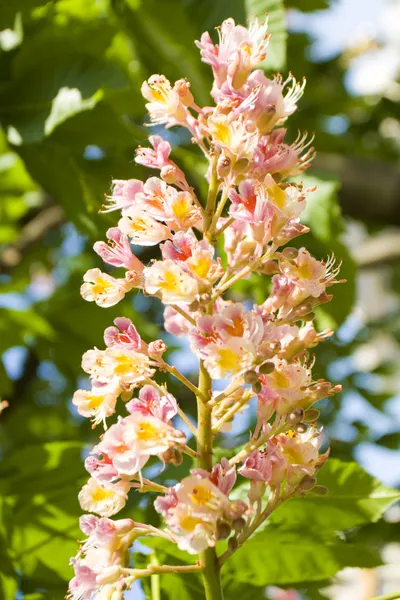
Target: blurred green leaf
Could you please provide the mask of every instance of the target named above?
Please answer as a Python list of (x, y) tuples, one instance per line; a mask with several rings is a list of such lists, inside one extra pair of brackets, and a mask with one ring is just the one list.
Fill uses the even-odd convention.
[(378, 553), (360, 544), (347, 543), (338, 539), (326, 539), (322, 536), (310, 535), (305, 528), (299, 528), (293, 532), (283, 531), (278, 527), (268, 526), (261, 532), (252, 537), (243, 548), (239, 549), (227, 563), (224, 569), (239, 582), (261, 586), (271, 584), (279, 585), (298, 584), (304, 581), (314, 581), (323, 580), (334, 575), (343, 568), (350, 566), (366, 568), (372, 568), (381, 564), (380, 558)]
[(333, 300), (317, 309), (318, 320), (320, 327), (335, 328), (342, 324), (345, 319), (350, 313), (355, 301), (356, 271), (355, 263), (342, 239), (344, 224), (337, 196), (338, 182), (319, 179), (310, 176), (301, 177), (306, 187), (317, 186), (316, 190), (307, 197), (307, 205), (301, 216), (301, 221), (310, 227), (311, 232), (304, 237), (302, 236), (296, 240), (296, 246), (304, 245), (310, 252), (318, 258), (326, 260), (333, 252), (337, 261), (342, 263), (338, 279), (346, 279), (346, 283), (334, 286), (326, 291), (333, 294)]
[(294, 528), (300, 523), (306, 523), (310, 531), (331, 533), (341, 530), (345, 530), (366, 523), (377, 522), (386, 509), (400, 498), (400, 491), (388, 488), (370, 475), (355, 462), (346, 463), (330, 457), (318, 474), (318, 483), (328, 488), (328, 494), (321, 496), (310, 494), (303, 498), (293, 499), (284, 504), (275, 511), (269, 520), (283, 530)]
[(77, 490), (86, 478), (82, 462), (83, 443), (78, 442), (54, 442), (41, 445), (27, 446), (16, 452), (0, 465), (0, 492), (4, 503), (3, 524), (7, 529), (9, 542), (7, 549), (7, 553), (15, 568), (23, 572), (38, 588), (68, 580), (70, 576), (69, 558), (76, 554), (76, 541), (79, 537), (78, 520), (80, 509), (77, 499)]
[(61, 146), (49, 141), (38, 144), (32, 144), (20, 146), (16, 149), (25, 162), (26, 167), (33, 179), (61, 204), (67, 217), (81, 230), (94, 236), (100, 229), (102, 221), (97, 213), (99, 206), (99, 200), (93, 197), (85, 182), (81, 171), (77, 165), (72, 154), (66, 149)]
[(4, 308), (0, 308), (0, 350), (3, 351), (10, 347), (26, 344), (29, 340), (37, 336), (45, 339), (47, 344), (54, 337), (54, 330), (46, 319), (35, 310), (31, 309), (26, 311), (20, 311)]
[(315, 10), (323, 10), (329, 8), (329, 0), (287, 0), (286, 4), (288, 8), (295, 8), (303, 12), (311, 12)]

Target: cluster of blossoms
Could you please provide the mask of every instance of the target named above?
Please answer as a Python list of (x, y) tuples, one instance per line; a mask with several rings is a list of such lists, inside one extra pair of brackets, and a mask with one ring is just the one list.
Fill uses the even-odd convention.
[[(171, 145), (157, 134), (149, 137), (151, 147), (138, 149), (136, 162), (160, 173), (144, 182), (134, 179), (115, 182), (103, 211), (120, 211), (117, 226), (107, 230), (108, 242), (96, 242), (93, 248), (106, 264), (126, 269), (124, 278), (117, 278), (96, 268), (85, 273), (81, 296), (103, 307), (113, 306), (134, 288), (163, 302), (165, 329), (169, 334), (187, 339), (201, 366), (197, 386), (162, 358), (167, 348), (162, 339), (145, 343), (130, 320), (121, 316), (104, 333), (105, 350), (94, 348), (83, 355), (82, 368), (90, 376), (91, 390), (77, 390), (72, 401), (81, 415), (92, 418), (93, 426), (103, 424), (105, 432), (84, 462), (91, 477), (78, 496), (82, 508), (92, 514), (81, 519), (81, 528), (88, 537), (72, 561), (75, 571), (69, 590), (70, 600), (117, 600), (135, 579), (153, 573), (158, 567), (154, 564), (143, 570), (130, 568), (128, 550), (137, 536), (159, 536), (200, 558), (192, 568), (208, 576), (206, 556), (219, 540), (228, 539), (226, 551), (213, 561), (216, 569), (243, 543), (280, 503), (298, 494), (324, 492), (316, 483), (316, 474), (329, 454), (319, 452), (322, 440), (315, 403), (341, 389), (312, 376), (313, 360), (308, 351), (333, 333), (329, 330), (317, 332), (313, 324), (315, 307), (331, 300), (328, 288), (337, 283), (338, 269), (332, 256), (325, 262), (313, 258), (305, 247), (293, 248), (288, 243), (309, 229), (299, 221), (309, 195), (315, 190), (287, 179), (301, 174), (309, 165), (314, 152), (304, 135), (293, 142), (286, 141), (285, 120), (293, 113), (305, 87), (291, 76), (285, 80), (279, 75), (270, 80), (258, 66), (265, 59), (268, 42), (267, 23), (254, 22), (248, 29), (228, 18), (219, 29), (219, 43), (215, 45), (207, 32), (197, 43), (203, 61), (211, 66), (215, 78), (211, 94), (216, 105), (199, 108), (185, 79), (171, 84), (163, 75), (154, 75), (141, 87), (152, 124), (186, 127), (208, 160), (208, 200), (201, 202), (178, 165), (171, 158)], [(233, 418), (257, 397), (256, 423), (248, 441), (234, 457), (212, 464), (213, 436), (230, 428)], [(158, 528), (124, 519), (115, 522), (108, 518), (124, 508), (130, 490), (159, 493), (153, 504), (165, 523)], [(271, 292), (262, 304), (249, 307), (222, 297), (234, 284), (253, 273), (272, 276)], [(163, 464), (180, 464), (184, 452), (198, 461), (188, 475), (169, 489), (143, 476), (150, 457), (157, 457)], [(154, 379), (156, 372), (169, 373), (192, 391), (198, 404), (199, 423), (192, 423), (168, 388)], [(133, 252), (133, 247), (159, 246), (159, 258), (145, 265)], [(235, 499), (234, 487), (248, 481), (246, 501)], [(116, 413), (119, 401), (126, 412), (107, 428), (107, 419)], [(175, 426), (177, 414), (187, 424), (191, 439)], [(229, 380), (223, 392), (212, 389), (212, 380)], [(184, 567), (163, 565), (158, 572), (179, 570)]]

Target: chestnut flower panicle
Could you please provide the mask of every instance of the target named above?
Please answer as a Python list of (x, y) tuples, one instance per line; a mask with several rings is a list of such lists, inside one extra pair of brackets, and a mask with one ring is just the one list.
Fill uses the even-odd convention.
[[(200, 364), (198, 384), (170, 363), (167, 343), (162, 339), (144, 341), (130, 318), (119, 316), (104, 332), (105, 349), (93, 348), (84, 353), (81, 366), (89, 381), (88, 389), (76, 390), (72, 401), (81, 416), (90, 418), (94, 427), (103, 424), (105, 430), (84, 461), (90, 477), (78, 495), (82, 509), (91, 513), (81, 518), (81, 529), (88, 536), (71, 562), (75, 572), (69, 587), (69, 600), (120, 600), (135, 579), (159, 572), (179, 572), (183, 566), (149, 564), (146, 569), (135, 569), (129, 565), (129, 549), (138, 536), (157, 536), (198, 557), (198, 563), (187, 567), (218, 585), (218, 569), (268, 517), (271, 511), (289, 498), (323, 490), (315, 486), (318, 471), (330, 453), (320, 451), (324, 436), (318, 427), (315, 403), (340, 391), (341, 387), (313, 377), (314, 358), (309, 351), (332, 335), (332, 330), (318, 332), (314, 326), (315, 308), (331, 299), (331, 287), (338, 283), (339, 267), (332, 256), (325, 261), (314, 258), (304, 246), (297, 250), (288, 243), (309, 230), (301, 221), (309, 196), (316, 190), (292, 179), (306, 171), (314, 156), (311, 138), (300, 133), (296, 140), (287, 140), (285, 122), (294, 113), (306, 86), (291, 75), (267, 78), (261, 67), (267, 57), (269, 38), (267, 21), (254, 20), (247, 28), (227, 18), (218, 29), (218, 44), (205, 32), (197, 43), (202, 61), (211, 66), (214, 79), (211, 94), (215, 104), (203, 107), (197, 104), (187, 80), (169, 81), (163, 74), (154, 74), (141, 87), (151, 124), (186, 128), (207, 160), (208, 196), (203, 200), (189, 184), (191, 180), (171, 158), (171, 144), (160, 135), (149, 135), (149, 147), (139, 147), (135, 161), (154, 172), (145, 180), (114, 180), (102, 211), (119, 213), (106, 235), (107, 241), (96, 241), (93, 249), (104, 260), (106, 273), (95, 267), (87, 271), (80, 291), (84, 299), (105, 308), (124, 302), (127, 311), (132, 310), (125, 298), (133, 289), (164, 304), (164, 328), (169, 335), (187, 339)], [(257, 402), (257, 421), (249, 439), (233, 457), (213, 461), (214, 437), (229, 429), (236, 415), (247, 409), (252, 398)], [(157, 492), (154, 506), (162, 522), (160, 527), (109, 518), (125, 508), (130, 493)], [(272, 277), (270, 293), (257, 304), (234, 302), (225, 295), (241, 280), (259, 275)], [(168, 487), (155, 480), (166, 464), (179, 465), (185, 453), (197, 462), (187, 475)], [(183, 410), (188, 396), (180, 393), (184, 385), (197, 404), (198, 422)], [(216, 541), (228, 540), (225, 552), (216, 557)], [(178, 382), (176, 397), (169, 392), (170, 377)], [(145, 261), (145, 249), (151, 247), (154, 259)], [(216, 379), (226, 387), (212, 387)], [(107, 271), (119, 268), (117, 277)]]

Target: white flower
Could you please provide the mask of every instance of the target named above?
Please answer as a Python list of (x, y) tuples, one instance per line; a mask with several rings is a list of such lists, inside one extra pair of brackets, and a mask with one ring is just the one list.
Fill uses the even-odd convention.
[(109, 307), (114, 305), (124, 298), (125, 294), (129, 288), (125, 279), (118, 280), (107, 274), (102, 272), (97, 268), (87, 270), (83, 278), (85, 283), (83, 283), (80, 289), (80, 292), (83, 298), (88, 301), (94, 301), (98, 305), (102, 307)]
[(124, 481), (120, 481), (116, 484), (101, 482), (94, 478), (90, 478), (85, 486), (84, 485), (78, 496), (79, 501), (82, 509), (86, 511), (95, 513), (105, 517), (109, 517), (119, 512), (125, 506), (127, 499), (127, 493), (130, 487), (129, 483)]
[(185, 303), (190, 304), (195, 300), (199, 290), (197, 280), (187, 274), (184, 270), (170, 259), (155, 262), (151, 266), (144, 269), (144, 287), (146, 292), (151, 295), (155, 295), (160, 294), (162, 302), (166, 304)]
[(149, 215), (144, 204), (140, 203), (135, 205), (128, 209), (118, 223), (119, 229), (132, 240), (133, 244), (144, 246), (151, 246), (159, 244), (160, 242), (169, 238), (171, 234), (169, 228), (164, 225)]

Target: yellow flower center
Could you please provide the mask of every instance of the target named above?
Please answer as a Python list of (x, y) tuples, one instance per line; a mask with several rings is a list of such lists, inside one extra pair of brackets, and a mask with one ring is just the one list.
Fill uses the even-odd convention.
[(221, 122), (217, 122), (215, 125), (214, 130), (214, 137), (216, 140), (221, 142), (227, 146), (229, 146), (231, 142), (231, 133), (229, 128), (226, 124)]
[(92, 500), (95, 502), (100, 502), (107, 499), (111, 498), (113, 496), (113, 492), (111, 490), (107, 490), (101, 487), (97, 487), (92, 493)]
[(210, 266), (210, 260), (205, 257), (201, 257), (195, 262), (191, 265), (192, 269), (195, 273), (198, 276), (203, 278), (207, 276)]
[(207, 487), (203, 486), (195, 487), (190, 495), (191, 501), (195, 504), (201, 505), (205, 505), (209, 503), (213, 496), (212, 490)]
[(286, 197), (285, 193), (277, 184), (273, 184), (268, 189), (268, 196), (269, 198), (278, 208), (282, 210), (285, 206), (286, 201)]
[(94, 294), (103, 294), (108, 292), (112, 287), (112, 283), (102, 278), (97, 278), (99, 279), (96, 279), (93, 285), (92, 290)]
[(220, 368), (226, 371), (230, 371), (235, 369), (238, 365), (238, 356), (235, 352), (228, 348), (218, 349), (219, 360), (217, 361)]
[(131, 221), (131, 225), (130, 226), (133, 231), (138, 231), (143, 232), (141, 231), (146, 231), (147, 227), (144, 221), (140, 218), (136, 218), (136, 220), (135, 221)]
[(289, 380), (282, 371), (276, 370), (273, 373), (273, 378), (275, 383), (277, 387), (282, 388), (288, 388), (290, 384)]
[(283, 450), (285, 456), (290, 464), (303, 464), (303, 458), (301, 452), (297, 449), (292, 446), (293, 447), (284, 447)]
[(173, 204), (172, 208), (173, 208), (174, 215), (180, 220), (184, 220), (187, 216), (189, 212), (190, 208), (190, 205), (188, 201), (184, 198), (178, 198)]
[(159, 432), (157, 428), (152, 424), (146, 422), (142, 422), (144, 423), (141, 423), (139, 428), (137, 432), (137, 438), (142, 441), (149, 441), (153, 439), (156, 440), (159, 436)]
[(131, 371), (134, 367), (135, 366), (133, 362), (132, 357), (124, 355), (121, 355), (116, 357), (116, 364), (114, 367), (114, 373), (119, 376), (126, 374)]
[(91, 394), (86, 396), (87, 405), (89, 409), (94, 409), (99, 407), (103, 402), (105, 398), (105, 396), (103, 395), (99, 395)]
[(297, 268), (297, 271), (300, 278), (307, 279), (311, 279), (313, 275), (312, 272), (310, 264), (306, 263)]
[(179, 524), (182, 529), (189, 532), (194, 530), (197, 524), (201, 523), (201, 520), (197, 518), (190, 515), (185, 515), (180, 519)]
[(164, 289), (166, 291), (174, 291), (178, 288), (179, 284), (179, 282), (178, 278), (174, 273), (170, 272), (166, 271), (168, 272), (165, 272), (163, 277), (164, 277), (163, 281), (160, 282), (160, 288)]

